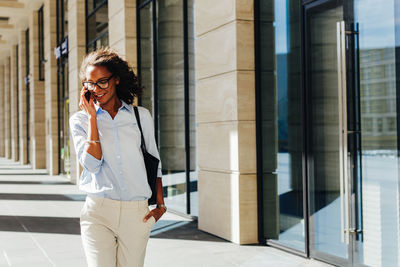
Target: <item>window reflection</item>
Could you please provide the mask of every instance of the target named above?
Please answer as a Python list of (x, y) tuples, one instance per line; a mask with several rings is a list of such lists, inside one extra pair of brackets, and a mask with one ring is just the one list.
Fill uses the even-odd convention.
[[(260, 1), (260, 20), (261, 44), (260, 49), (261, 63), (261, 96), (262, 100), (261, 115), (263, 163), (264, 209), (264, 234), (266, 238), (275, 240), (284, 245), (303, 251), (305, 250), (304, 237), (302, 167), (302, 155), (303, 147), (301, 107), (301, 42), (299, 34), (301, 28), (299, 15), (300, 1), (287, 1), (275, 0), (272, 6), (268, 1)], [(271, 52), (275, 47), (275, 53), (272, 59)], [(277, 106), (277, 111), (272, 107)]]
[[(190, 209), (190, 214), (197, 215), (197, 181), (195, 100), (194, 51), (194, 26), (193, 1), (188, 1), (188, 31), (187, 36), (188, 45), (187, 58), (184, 52), (184, 25), (183, 0), (176, 0), (172, 1), (151, 1), (139, 10), (140, 32), (140, 78), (145, 89), (140, 104), (150, 110), (156, 122), (156, 132), (162, 164), (164, 194), (166, 205), (173, 210), (185, 213)], [(185, 71), (189, 77), (189, 85), (185, 89)], [(188, 60), (188, 69), (185, 70), (185, 61)], [(190, 198), (190, 207), (187, 202), (188, 193)], [(184, 99), (187, 93), (188, 102)], [(186, 137), (190, 137), (187, 145)], [(188, 112), (184, 109), (188, 105)], [(186, 183), (188, 177), (190, 182)], [(152, 9), (156, 7), (156, 12)], [(156, 14), (155, 19), (152, 14)], [(190, 162), (187, 164), (188, 157)]]
[(140, 9), (140, 70), (140, 77), (141, 83), (144, 89), (141, 99), (141, 105), (147, 108), (151, 113), (154, 117), (153, 104), (154, 87), (154, 83), (153, 76), (154, 78), (153, 59), (153, 49), (152, 14), (153, 5), (151, 3)]
[(356, 20), (359, 24), (360, 31), (359, 38), (360, 42), (359, 46), (360, 68), (361, 75), (360, 80), (362, 146), (362, 174), (363, 184), (362, 189), (363, 229), (364, 237), (359, 249), (361, 263), (371, 266), (396, 266), (400, 265), (399, 208), (399, 181), (397, 149), (398, 145), (397, 134), (396, 89), (395, 52), (395, 33), (396, 23), (394, 14), (395, 4), (394, 0), (379, 1), (379, 6), (373, 0), (355, 0), (355, 7)]
[(87, 3), (88, 12), (87, 17), (88, 15), (87, 22), (87, 51), (90, 52), (96, 50), (96, 49), (104, 46), (108, 46), (108, 4), (106, 0), (102, 2), (101, 6), (96, 6), (97, 10), (92, 9), (90, 8), (94, 6), (93, 2), (89, 1)]

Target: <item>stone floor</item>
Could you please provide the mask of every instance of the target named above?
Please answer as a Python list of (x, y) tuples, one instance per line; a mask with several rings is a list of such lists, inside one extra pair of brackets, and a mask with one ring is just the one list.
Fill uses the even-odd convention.
[[(86, 266), (79, 233), (79, 215), (85, 196), (75, 185), (69, 183), (65, 176), (48, 176), (44, 170), (33, 170), (28, 166), (22, 166), (9, 160), (0, 158), (0, 266), (22, 266), (37, 267), (56, 266), (75, 267)], [(154, 226), (149, 243), (145, 263), (146, 267), (188, 266), (193, 267), (202, 266), (206, 267), (213, 266), (289, 266), (329, 266), (320, 262), (303, 258), (267, 246), (239, 246), (226, 241), (197, 229), (197, 222), (169, 212)]]

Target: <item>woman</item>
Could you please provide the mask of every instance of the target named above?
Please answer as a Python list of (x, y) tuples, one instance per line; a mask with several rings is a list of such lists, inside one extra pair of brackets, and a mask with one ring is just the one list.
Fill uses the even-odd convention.
[[(79, 183), (80, 189), (87, 193), (86, 201), (81, 213), (81, 234), (87, 262), (89, 267), (134, 266), (143, 266), (146, 248), (152, 226), (167, 211), (164, 203), (161, 176), (161, 164), (159, 165), (157, 183), (157, 207), (150, 212), (148, 205), (148, 200), (152, 193), (147, 181), (146, 171), (140, 146), (141, 142), (141, 136), (132, 105), (134, 98), (140, 96), (141, 89), (134, 73), (127, 63), (109, 48), (102, 48), (87, 55), (82, 62), (80, 74), (83, 86), (80, 95), (80, 106), (81, 110), (70, 117), (70, 129), (79, 161), (83, 168)], [(138, 107), (144, 137), (147, 151), (159, 160), (159, 155), (154, 137), (153, 121), (148, 110), (142, 107)], [(85, 97), (86, 92), (90, 92), (89, 102)]]

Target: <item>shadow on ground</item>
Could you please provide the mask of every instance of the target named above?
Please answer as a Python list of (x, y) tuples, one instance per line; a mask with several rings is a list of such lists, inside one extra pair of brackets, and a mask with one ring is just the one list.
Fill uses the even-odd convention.
[[(80, 234), (80, 229), (79, 218), (42, 217), (24, 216), (0, 216), (0, 231), (26, 232), (39, 233), (67, 234), (78, 235)], [(186, 240), (220, 242), (226, 242), (225, 240), (205, 232), (199, 230), (197, 220), (193, 221), (164, 221), (160, 220), (154, 227), (152, 231), (151, 238), (171, 239)]]
[(50, 217), (19, 216), (0, 216), (0, 231), (26, 232), (39, 233), (49, 233), (66, 234), (70, 234), (79, 235), (80, 231), (79, 218), (72, 218)]
[(160, 225), (164, 221), (159, 221), (155, 226), (152, 231), (151, 238), (174, 239), (202, 241), (223, 242), (227, 241), (208, 233), (202, 231), (198, 229), (198, 220), (188, 222), (184, 221), (168, 221), (165, 226)]

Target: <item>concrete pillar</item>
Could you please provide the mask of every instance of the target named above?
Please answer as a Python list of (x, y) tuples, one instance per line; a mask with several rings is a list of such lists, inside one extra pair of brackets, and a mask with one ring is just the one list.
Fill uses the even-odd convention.
[(196, 2), (195, 10), (196, 26), (196, 68), (197, 90), (198, 151), (199, 176), (199, 228), (203, 230), (239, 244), (257, 243), (257, 192), (255, 106), (254, 30), (254, 19), (253, 0), (227, 0), (219, 1), (205, 0)]
[(54, 49), (57, 45), (57, 35), (56, 1), (46, 0), (44, 4), (44, 50), (46, 62), (45, 65), (45, 85), (46, 127), (46, 167), (50, 174), (55, 175), (59, 174), (59, 153), (58, 136), (59, 132), (58, 125), (58, 104), (57, 89), (58, 91), (57, 82), (57, 60), (54, 54)]
[(45, 104), (44, 85), (44, 81), (39, 80), (39, 60), (38, 37), (38, 12), (36, 10), (31, 14), (29, 23), (30, 27), (29, 35), (30, 43), (30, 119), (30, 154), (32, 166), (36, 169), (42, 169), (46, 168), (46, 146), (45, 139), (46, 135), (45, 128), (46, 130), (45, 121)]
[(19, 31), (19, 65), (20, 69), (19, 74), (19, 104), (20, 102), (18, 115), (19, 117), (19, 159), (22, 164), (28, 164), (27, 141), (27, 106), (28, 108), (27, 101), (27, 86), (25, 82), (26, 70), (26, 39), (25, 41), (26, 31)]
[(19, 105), (18, 100), (18, 72), (17, 67), (18, 69), (18, 64), (17, 45), (11, 45), (10, 69), (10, 92), (11, 114), (10, 112), (11, 118), (11, 158), (15, 161), (19, 161), (19, 145), (18, 138), (19, 140), (18, 125), (18, 109)]
[[(80, 110), (79, 105), (79, 101), (81, 86), (81, 82), (79, 78), (79, 72), (82, 60), (86, 52), (85, 33), (85, 0), (70, 0), (68, 3), (68, 20), (69, 52), (69, 94), (70, 98), (69, 107), (70, 115), (71, 115)], [(72, 136), (71, 138), (70, 147), (71, 155), (70, 153), (71, 163), (71, 182), (76, 182), (79, 178), (81, 170), (72, 141)]]
[(8, 55), (5, 60), (4, 69), (4, 88), (5, 92), (4, 97), (4, 103), (5, 111), (4, 109), (5, 121), (5, 157), (9, 159), (11, 159), (12, 154), (11, 139), (11, 115), (10, 94), (10, 58)]
[(0, 104), (1, 102), (0, 109), (0, 157), (4, 157), (5, 155), (5, 126), (4, 107), (4, 65), (2, 64), (0, 64)]
[(136, 23), (136, 0), (116, 0), (108, 3), (109, 27), (109, 43), (111, 47), (117, 51), (123, 58), (127, 60), (134, 69), (136, 74), (137, 66), (137, 46)]

